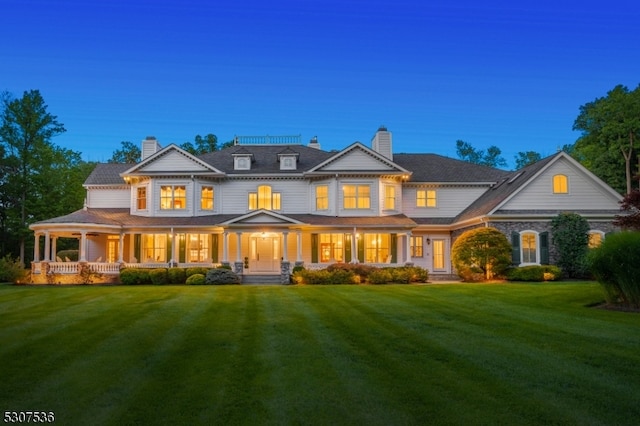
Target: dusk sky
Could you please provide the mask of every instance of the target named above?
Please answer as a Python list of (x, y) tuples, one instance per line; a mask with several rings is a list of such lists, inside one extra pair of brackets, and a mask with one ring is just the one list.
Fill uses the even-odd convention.
[(532, 150), (548, 156), (580, 136), (571, 129), (581, 105), (603, 95), (619, 83), (634, 89), (640, 82), (640, 5), (635, 1), (506, 1), (310, 0), (284, 1), (104, 0), (100, 1), (50, 0), (0, 0), (0, 89), (20, 98), (25, 90), (37, 89), (68, 132), (53, 139), (54, 144), (80, 152), (87, 161), (107, 161), (123, 140), (138, 143), (148, 135), (155, 135), (163, 146), (193, 140), (196, 134), (216, 133), (221, 144), (237, 135), (301, 135), (304, 143), (316, 135), (323, 149), (341, 149), (358, 140), (367, 145), (381, 124), (393, 132), (394, 152), (431, 152), (456, 158), (455, 143), (459, 138), (482, 150), (496, 144), (512, 168), (516, 152)]

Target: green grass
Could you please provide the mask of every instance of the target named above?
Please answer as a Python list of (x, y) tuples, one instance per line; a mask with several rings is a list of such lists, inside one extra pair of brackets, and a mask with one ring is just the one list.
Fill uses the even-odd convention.
[(592, 283), (546, 284), (351, 286), (206, 286), (28, 287), (0, 286), (0, 411), (54, 411), (59, 424), (97, 425), (104, 424), (363, 424), (372, 425), (449, 424), (525, 425), (530, 424), (637, 424), (640, 413), (640, 314), (606, 311), (586, 306), (603, 299), (599, 285)]

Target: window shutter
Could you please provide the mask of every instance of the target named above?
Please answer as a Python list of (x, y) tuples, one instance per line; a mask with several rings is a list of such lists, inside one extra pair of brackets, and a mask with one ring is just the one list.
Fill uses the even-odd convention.
[(140, 262), (141, 244), (141, 234), (134, 234), (134, 256), (137, 260), (137, 262)]
[(318, 263), (318, 234), (311, 234), (311, 263)]
[(178, 262), (182, 263), (186, 262), (186, 234), (180, 234), (180, 236), (178, 239), (179, 242), (178, 247)]
[(549, 243), (548, 232), (544, 231), (546, 232), (542, 232), (539, 234), (540, 244), (540, 257), (541, 255), (540, 263), (543, 264), (549, 264)]
[(345, 245), (344, 243), (345, 253), (345, 262), (348, 263), (352, 261), (352, 249), (351, 245), (352, 239), (352, 234), (348, 233), (344, 235)]
[(521, 263), (520, 256), (520, 234), (517, 232), (513, 231), (511, 235), (512, 255), (512, 264), (514, 265), (518, 265)]
[(172, 250), (172, 236), (171, 234), (167, 234), (167, 238), (166, 255), (166, 261), (168, 262), (176, 259), (173, 259)]
[(218, 263), (219, 241), (219, 235), (217, 234), (212, 234), (211, 237), (211, 251), (210, 256), (212, 260), (212, 263)]
[(357, 253), (358, 261), (360, 262), (364, 262), (364, 235), (363, 233), (361, 238), (357, 239)]
[(390, 234), (390, 241), (391, 259), (391, 263), (397, 263), (397, 234)]

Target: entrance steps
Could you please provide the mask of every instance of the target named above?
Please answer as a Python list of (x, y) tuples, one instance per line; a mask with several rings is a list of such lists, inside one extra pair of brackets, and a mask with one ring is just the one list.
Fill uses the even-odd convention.
[(242, 276), (242, 284), (263, 285), (281, 285), (280, 278), (281, 280), (280, 274), (246, 274)]

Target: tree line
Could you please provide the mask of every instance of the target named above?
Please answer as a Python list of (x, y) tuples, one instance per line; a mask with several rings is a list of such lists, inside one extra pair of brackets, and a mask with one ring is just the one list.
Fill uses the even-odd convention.
[[(63, 123), (49, 111), (44, 99), (38, 90), (28, 90), (19, 99), (6, 92), (0, 94), (0, 257), (11, 256), (26, 264), (33, 256), (33, 237), (28, 227), (31, 223), (67, 214), (83, 207), (86, 192), (82, 185), (96, 164), (83, 161), (80, 153), (54, 144), (52, 139), (66, 131)], [(582, 133), (574, 144), (565, 145), (563, 149), (592, 172), (622, 194), (627, 194), (621, 207), (632, 213), (627, 219), (617, 220), (619, 225), (640, 227), (640, 191), (633, 189), (633, 181), (639, 181), (640, 155), (636, 143), (640, 130), (640, 86), (633, 90), (619, 84), (606, 94), (582, 105), (572, 128)], [(468, 142), (457, 140), (456, 153), (461, 160), (492, 167), (505, 168), (507, 163), (497, 146), (491, 146), (485, 150), (475, 148)], [(198, 155), (232, 146), (233, 140), (219, 145), (217, 135), (210, 133), (204, 136), (196, 135), (193, 142), (188, 141), (178, 145), (190, 154)], [(108, 161), (114, 163), (135, 163), (141, 160), (140, 146), (124, 140)], [(533, 150), (517, 153), (515, 160), (517, 170), (541, 159), (541, 155)], [(57, 247), (65, 249), (62, 240)]]

